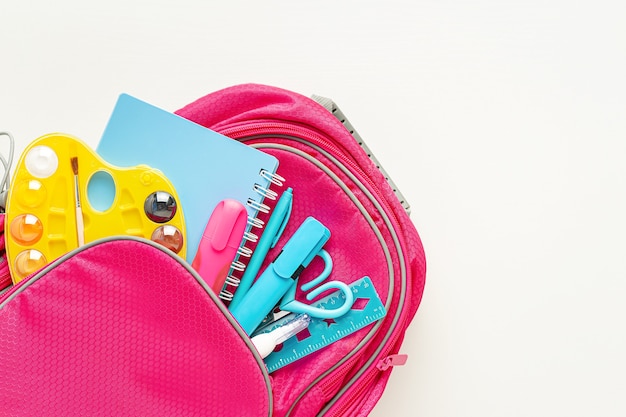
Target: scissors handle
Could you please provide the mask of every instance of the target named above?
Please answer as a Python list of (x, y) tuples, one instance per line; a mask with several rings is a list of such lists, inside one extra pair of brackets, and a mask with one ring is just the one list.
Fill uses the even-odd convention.
[[(308, 291), (317, 285), (323, 282), (329, 276), (332, 271), (333, 263), (332, 258), (328, 252), (321, 248), (317, 255), (317, 256), (321, 257), (325, 265), (324, 269), (320, 275), (314, 279), (309, 282), (302, 285), (301, 288), (302, 291)], [(295, 296), (295, 290), (294, 293)]]
[[(296, 313), (306, 313), (313, 317), (324, 319), (332, 318), (336, 318), (348, 312), (352, 306), (354, 301), (354, 296), (349, 286), (343, 282), (337, 281), (330, 281), (315, 288), (306, 294), (306, 299), (311, 300), (323, 292), (330, 289), (336, 289), (340, 291), (344, 294), (345, 299), (343, 303), (340, 307), (331, 309), (325, 309), (314, 307), (294, 299), (297, 283), (292, 286), (283, 299), (280, 309)], [(325, 261), (325, 267), (323, 272), (315, 279), (301, 286), (301, 291), (308, 291), (325, 280), (329, 276), (332, 269), (332, 259), (326, 250), (321, 249), (318, 255)]]

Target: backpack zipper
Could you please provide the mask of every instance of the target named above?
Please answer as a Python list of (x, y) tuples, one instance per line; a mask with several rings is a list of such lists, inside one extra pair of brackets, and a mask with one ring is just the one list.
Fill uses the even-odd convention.
[[(358, 175), (361, 182), (365, 182), (374, 192), (375, 196), (380, 196), (382, 193), (378, 184), (371, 179), (354, 160), (348, 157), (348, 152), (345, 148), (337, 146), (335, 142), (325, 137), (322, 133), (298, 124), (291, 122), (279, 121), (269, 119), (252, 122), (246, 122), (229, 125), (227, 127), (218, 129), (220, 133), (233, 139), (242, 141), (258, 139), (273, 138), (282, 138), (310, 142), (329, 152), (332, 156), (341, 161), (344, 165), (349, 167), (351, 172)], [(378, 202), (384, 202), (388, 213), (394, 217), (395, 225), (399, 223), (394, 211), (390, 210), (386, 199), (382, 199)]]
[[(326, 417), (341, 417), (345, 415), (347, 411), (355, 405), (365, 394), (370, 387), (371, 383), (383, 372), (393, 365), (388, 365), (385, 367), (377, 367), (381, 362), (380, 360), (378, 364), (372, 363), (363, 374), (359, 377), (360, 383), (356, 391), (350, 392), (347, 397), (343, 398), (337, 409), (333, 410), (333, 413), (326, 415), (325, 412), (329, 410), (334, 404), (327, 405), (320, 414)], [(397, 342), (399, 333), (395, 332), (386, 344), (388, 347), (382, 356), (385, 357), (396, 343)], [(336, 379), (345, 376), (341, 371), (336, 371), (339, 375)], [(332, 384), (333, 380), (328, 383)], [(398, 327), (402, 327), (400, 324)]]
[(346, 415), (346, 412), (356, 404), (357, 400), (361, 399), (364, 394), (369, 389), (371, 384), (374, 380), (377, 374), (376, 372), (371, 372), (362, 378), (361, 383), (356, 391), (352, 392), (350, 396), (343, 402), (339, 406), (331, 415), (328, 415), (328, 417), (342, 417)]
[[(369, 187), (376, 200), (383, 208), (381, 215), (387, 215), (391, 224), (390, 233), (395, 236), (395, 229), (399, 224), (397, 217), (385, 198), (380, 198), (382, 193), (379, 187), (361, 168), (354, 160), (346, 156), (347, 151), (343, 148), (336, 146), (334, 142), (324, 137), (321, 133), (297, 124), (272, 120), (264, 120), (245, 124), (241, 123), (228, 126), (220, 129), (220, 133), (240, 141), (257, 140), (252, 146), (259, 148), (271, 148), (274, 143), (263, 143), (262, 139), (275, 138), (293, 140), (319, 150), (326, 151), (344, 167), (339, 166), (343, 171), (347, 170), (357, 177), (360, 184), (366, 183)], [(401, 245), (396, 245), (398, 258), (401, 263), (401, 286), (400, 297), (396, 315), (393, 320), (397, 323), (390, 327), (382, 341), (381, 348), (374, 352), (363, 368), (325, 406), (319, 414), (323, 415), (331, 407), (338, 404), (340, 413), (349, 408), (360, 398), (380, 371), (376, 368), (374, 359), (381, 353), (383, 346), (389, 346), (386, 350), (385, 355), (394, 346), (399, 334), (392, 329), (397, 328), (405, 304), (406, 292), (406, 269)], [(301, 398), (324, 378), (331, 377), (326, 381), (322, 382), (322, 388), (334, 385), (338, 377), (343, 377), (352, 365), (351, 360), (360, 349), (354, 351), (349, 358), (334, 369), (330, 369), (324, 372), (305, 389), (287, 412), (287, 416), (291, 415), (297, 403)], [(342, 398), (342, 394), (358, 381), (364, 381), (357, 390)], [(385, 306), (389, 306), (392, 298), (395, 282), (390, 281), (389, 293)], [(373, 337), (375, 332), (370, 335), (366, 336), (368, 343)], [(330, 160), (337, 166), (337, 162)]]

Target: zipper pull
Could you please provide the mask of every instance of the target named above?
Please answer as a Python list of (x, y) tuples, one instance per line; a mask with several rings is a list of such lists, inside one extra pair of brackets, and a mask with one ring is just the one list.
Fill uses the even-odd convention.
[(408, 354), (393, 354), (395, 355), (390, 355), (380, 360), (376, 366), (379, 370), (384, 371), (393, 366), (401, 366), (406, 364), (408, 358)]

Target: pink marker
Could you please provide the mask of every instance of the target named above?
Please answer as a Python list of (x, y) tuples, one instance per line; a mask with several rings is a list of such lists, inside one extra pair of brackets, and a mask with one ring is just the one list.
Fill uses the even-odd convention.
[(247, 223), (248, 214), (245, 206), (238, 201), (229, 198), (218, 203), (211, 215), (200, 241), (197, 252), (191, 265), (218, 296), (224, 285), (232, 263), (242, 242)]

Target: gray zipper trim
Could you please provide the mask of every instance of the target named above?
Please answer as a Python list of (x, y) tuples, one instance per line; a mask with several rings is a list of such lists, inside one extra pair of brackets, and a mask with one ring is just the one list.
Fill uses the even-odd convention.
[[(366, 369), (370, 367), (389, 339), (400, 318), (406, 295), (406, 267), (402, 249), (397, 235), (391, 223), (389, 218), (380, 204), (367, 188), (339, 161), (322, 148), (306, 140), (296, 137), (288, 137), (316, 150), (332, 161), (334, 165), (350, 178), (372, 203), (379, 212), (393, 239), (400, 263), (401, 280), (399, 305), (390, 327), (382, 342), (370, 358), (361, 368), (326, 405), (317, 416), (323, 416), (359, 378), (365, 373)], [(395, 277), (390, 252), (380, 231), (376, 226), (372, 218), (357, 198), (349, 189), (344, 182), (318, 160), (311, 156), (295, 148), (285, 145), (269, 143), (255, 143), (253, 147), (265, 149), (277, 149), (295, 154), (312, 163), (336, 182), (339, 186), (354, 203), (370, 225), (377, 237), (385, 254), (388, 266), (390, 280), (388, 296), (384, 307), (389, 308), (395, 287)], [(305, 394), (324, 378), (344, 363), (372, 338), (380, 326), (379, 321), (358, 345), (342, 360), (314, 380), (298, 397), (287, 412), (286, 417), (290, 416), (298, 402)], [(268, 134), (246, 138), (247, 139), (268, 137)]]
[(249, 337), (239, 328), (238, 324), (223, 304), (204, 281), (190, 265), (183, 259), (165, 247), (152, 241), (143, 238), (132, 236), (113, 236), (100, 239), (86, 244), (64, 255), (45, 267), (35, 275), (29, 278), (27, 282), (19, 288), (0, 304), (0, 309), (31, 285), (62, 263), (82, 252), (97, 245), (113, 241), (130, 240), (145, 243), (169, 255), (190, 273), (196, 280), (199, 285), (204, 289), (245, 343), (255, 358), (264, 378), (268, 396), (269, 412), (268, 417), (273, 416), (273, 394), (268, 372), (262, 359), (257, 352)]
[[(269, 416), (273, 416), (273, 397), (271, 384), (264, 364), (250, 340), (244, 332), (240, 331), (235, 321), (226, 308), (199, 276), (182, 258), (160, 245), (146, 239), (129, 236), (114, 236), (91, 242), (68, 253), (47, 266), (34, 276), (30, 278), (28, 283), (23, 285), (0, 304), (1, 308), (26, 288), (64, 261), (89, 248), (102, 243), (118, 240), (132, 240), (144, 242), (174, 257), (196, 280), (208, 294), (242, 338), (253, 354), (262, 372), (268, 393), (269, 405)], [(310, 142), (297, 137), (289, 138), (317, 150), (334, 163), (336, 167), (349, 177), (366, 196), (379, 212), (393, 239), (400, 263), (401, 281), (399, 305), (390, 327), (381, 344), (366, 363), (357, 373), (327, 404), (318, 415), (323, 416), (361, 376), (374, 361), (390, 337), (400, 317), (406, 294), (406, 268), (402, 249), (397, 236), (389, 218), (380, 204), (367, 188), (339, 161), (322, 148)], [(262, 144), (258, 143), (251, 146), (258, 148), (277, 149), (295, 154), (312, 163), (331, 178), (346, 194), (357, 207), (372, 229), (380, 243), (385, 255), (390, 276), (389, 291), (385, 304), (387, 309), (390, 305), (395, 287), (395, 277), (389, 248), (385, 242), (380, 231), (367, 211), (362, 204), (341, 179), (315, 158), (295, 148), (284, 145), (268, 143)], [(378, 322), (364, 338), (346, 357), (313, 381), (298, 397), (285, 416), (291, 415), (298, 401), (314, 386), (344, 363), (361, 349), (374, 335), (382, 323)], [(245, 138), (248, 139), (268, 137), (268, 135)]]
[(359, 134), (343, 112), (339, 107), (332, 99), (317, 95), (312, 95), (311, 98), (315, 101), (320, 104), (334, 116), (338, 120), (339, 120), (363, 149), (367, 155), (372, 161), (376, 167), (380, 170), (391, 187), (394, 193), (409, 216), (411, 213), (411, 206), (387, 172)]

